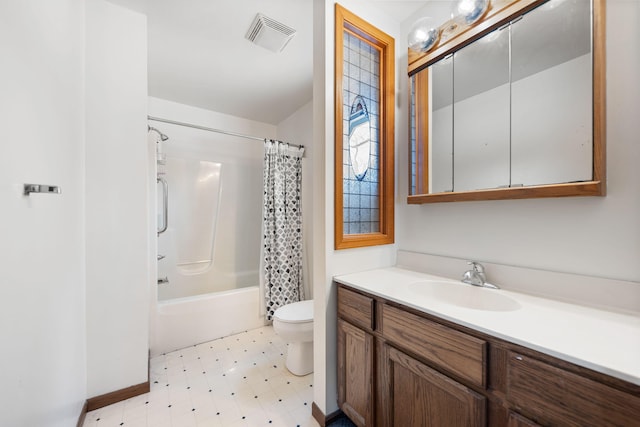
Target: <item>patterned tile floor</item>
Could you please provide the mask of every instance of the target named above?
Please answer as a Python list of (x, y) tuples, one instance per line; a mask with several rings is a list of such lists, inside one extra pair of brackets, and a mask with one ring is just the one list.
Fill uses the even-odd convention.
[(274, 333), (271, 326), (260, 328), (168, 353), (151, 359), (151, 392), (87, 413), (84, 427), (124, 426), (129, 427), (184, 427), (253, 426), (314, 427), (319, 425), (311, 418), (311, 406), (313, 401), (312, 374), (302, 377), (291, 375), (285, 367), (286, 344)]

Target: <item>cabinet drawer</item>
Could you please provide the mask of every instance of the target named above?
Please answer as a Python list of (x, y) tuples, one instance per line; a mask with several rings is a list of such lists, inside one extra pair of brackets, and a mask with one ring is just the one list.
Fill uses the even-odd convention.
[(382, 334), (388, 341), (417, 355), (424, 360), (474, 384), (486, 388), (486, 341), (479, 339), (388, 305), (384, 304), (382, 308)]
[(627, 426), (636, 425), (640, 419), (640, 396), (631, 395), (598, 382), (550, 365), (546, 363), (511, 351), (508, 360), (507, 398), (521, 413), (541, 424), (572, 426)]
[(375, 301), (371, 298), (349, 290), (339, 286), (338, 291), (338, 317), (346, 319), (353, 324), (370, 331), (375, 329), (374, 318), (374, 307)]

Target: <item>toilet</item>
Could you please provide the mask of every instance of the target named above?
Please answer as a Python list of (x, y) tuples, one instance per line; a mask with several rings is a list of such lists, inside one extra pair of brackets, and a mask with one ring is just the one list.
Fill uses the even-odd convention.
[(286, 360), (286, 367), (293, 375), (303, 376), (313, 372), (313, 300), (307, 300), (289, 304), (281, 307), (276, 310), (273, 316), (273, 326), (274, 330), (288, 345)]

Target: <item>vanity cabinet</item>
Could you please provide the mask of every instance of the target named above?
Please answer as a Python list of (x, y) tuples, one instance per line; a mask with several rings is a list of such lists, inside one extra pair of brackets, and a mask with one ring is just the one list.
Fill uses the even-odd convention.
[(374, 299), (340, 288), (338, 292), (339, 308), (339, 314), (337, 335), (338, 343), (338, 399), (340, 408), (351, 420), (359, 426), (372, 426), (374, 421), (374, 338), (372, 334), (374, 315)]
[(479, 332), (339, 283), (338, 292), (338, 402), (343, 412), (358, 426), (402, 427), (455, 426), (525, 427), (542, 426), (637, 426), (640, 421), (640, 386), (590, 370), (513, 343)]

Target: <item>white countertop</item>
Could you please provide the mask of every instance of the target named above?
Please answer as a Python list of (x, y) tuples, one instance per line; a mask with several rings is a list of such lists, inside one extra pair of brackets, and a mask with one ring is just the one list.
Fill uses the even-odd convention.
[[(425, 274), (395, 267), (392, 267), (336, 276), (335, 281), (363, 291), (470, 328), (538, 351), (587, 368), (640, 385), (640, 316), (597, 309), (508, 291), (479, 288), (463, 284), (458, 280)], [(420, 281), (447, 281), (443, 286), (458, 286), (467, 287), (478, 296), (478, 292), (500, 293), (505, 301), (512, 303), (513, 307), (506, 307), (511, 311), (494, 311), (468, 308), (450, 303), (422, 291)]]

